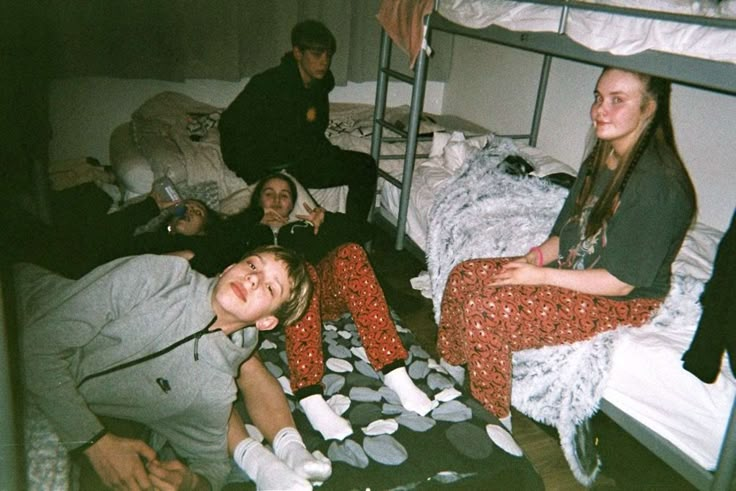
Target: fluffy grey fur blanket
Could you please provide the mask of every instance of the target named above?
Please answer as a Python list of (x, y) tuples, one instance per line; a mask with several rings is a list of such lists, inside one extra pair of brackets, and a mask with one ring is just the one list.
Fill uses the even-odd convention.
[[(439, 323), (441, 299), (448, 275), (454, 266), (465, 259), (481, 257), (503, 257), (523, 254), (546, 239), (568, 191), (538, 178), (514, 177), (497, 170), (496, 166), (509, 155), (518, 153), (510, 139), (495, 137), (482, 151), (469, 159), (452, 179), (439, 191), (430, 213), (426, 248), (435, 319)], [(513, 381), (512, 404), (523, 413), (540, 422), (557, 427), (561, 442), (572, 471), (581, 483), (588, 485), (595, 479), (598, 469), (589, 475), (584, 472), (575, 458), (572, 445), (575, 425), (594, 414), (597, 409), (609, 368), (616, 331), (601, 335), (589, 341), (515, 353), (513, 359)]]

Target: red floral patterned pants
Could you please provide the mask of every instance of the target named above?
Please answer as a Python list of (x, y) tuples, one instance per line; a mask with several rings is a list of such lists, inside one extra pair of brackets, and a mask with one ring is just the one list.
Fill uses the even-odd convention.
[(324, 362), (322, 350), (322, 319), (334, 320), (346, 312), (350, 312), (356, 325), (368, 358), (373, 368), (379, 370), (395, 361), (405, 359), (408, 355), (399, 337), (383, 293), (364, 249), (359, 245), (351, 243), (340, 246), (332, 251), (315, 268), (309, 268), (314, 284), (314, 293), (307, 311), (297, 324), (286, 327), (286, 350), (291, 379), (291, 388), (295, 391), (320, 384), (324, 371)]
[(449, 276), (443, 296), (437, 348), (440, 356), (453, 365), (467, 365), (471, 394), (487, 409), (498, 417), (506, 417), (510, 412), (512, 355), (514, 351), (573, 342), (588, 339), (599, 333), (614, 329), (620, 325), (640, 326), (649, 319), (652, 312), (661, 302), (655, 299), (613, 300), (607, 297), (590, 295), (559, 287), (512, 285), (500, 287), (490, 286), (490, 279), (509, 258), (468, 260), (456, 266)]

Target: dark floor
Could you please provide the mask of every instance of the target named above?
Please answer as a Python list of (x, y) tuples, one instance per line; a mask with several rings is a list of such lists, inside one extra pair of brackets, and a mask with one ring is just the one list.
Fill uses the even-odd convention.
[[(593, 426), (599, 442), (598, 446), (604, 470), (592, 489), (607, 490), (654, 490), (687, 491), (696, 489), (684, 479), (623, 431), (603, 414), (594, 417)], [(436, 331), (431, 302), (411, 287), (410, 280), (426, 269), (425, 263), (407, 251), (395, 251), (393, 237), (383, 231), (379, 231), (370, 248), (371, 261), (382, 285), (389, 304), (397, 313), (406, 327), (412, 330), (420, 344), (435, 357)], [(558, 478), (546, 479), (542, 468), (530, 457), (545, 481), (547, 489), (584, 489), (571, 479), (572, 485), (556, 484)], [(561, 453), (554, 428), (532, 422), (549, 435), (549, 452)]]

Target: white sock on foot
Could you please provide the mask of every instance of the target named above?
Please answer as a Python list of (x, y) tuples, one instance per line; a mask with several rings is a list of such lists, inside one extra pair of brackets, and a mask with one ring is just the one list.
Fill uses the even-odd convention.
[(321, 452), (317, 451), (313, 453), (309, 453), (300, 435), (296, 429), (292, 427), (286, 427), (279, 431), (274, 438), (273, 445), (275, 455), (289, 466), (296, 473), (312, 482), (321, 484), (330, 477), (332, 469), (330, 460), (325, 457)]
[(498, 419), (510, 434), (512, 431), (512, 426), (511, 413), (508, 416), (501, 418)]
[(283, 462), (260, 443), (250, 438), (246, 438), (237, 445), (234, 451), (234, 459), (237, 465), (246, 472), (255, 483), (258, 491), (274, 490), (311, 491), (313, 488), (309, 481), (298, 475)]
[(426, 394), (417, 387), (409, 376), (405, 367), (400, 367), (392, 370), (384, 376), (384, 383), (397, 394), (403, 407), (408, 410), (415, 412), (422, 416), (430, 412), (433, 408), (433, 403)]
[(336, 414), (326, 402), (321, 394), (314, 394), (300, 400), (300, 404), (312, 426), (315, 430), (319, 431), (326, 440), (334, 439), (338, 440), (342, 440), (353, 433), (350, 422)]

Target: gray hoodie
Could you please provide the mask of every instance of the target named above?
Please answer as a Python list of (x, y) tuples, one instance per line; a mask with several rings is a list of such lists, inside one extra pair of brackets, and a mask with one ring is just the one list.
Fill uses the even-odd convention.
[(258, 330), (251, 326), (229, 337), (219, 331), (210, 331), (152, 359), (81, 382), (90, 375), (159, 351), (207, 327), (214, 317), (210, 299), (216, 281), (191, 270), (187, 261), (176, 257), (145, 255), (119, 259), (98, 268), (75, 282), (32, 265), (19, 265), (16, 270), (25, 390), (51, 422), (64, 445), (71, 450), (82, 445), (103, 429), (95, 414), (139, 421), (154, 431), (152, 445), (157, 451), (167, 440), (190, 469), (208, 479), (213, 489), (221, 488), (230, 468), (226, 442), (227, 422), (237, 389), (234, 379), (240, 365), (255, 350)]

